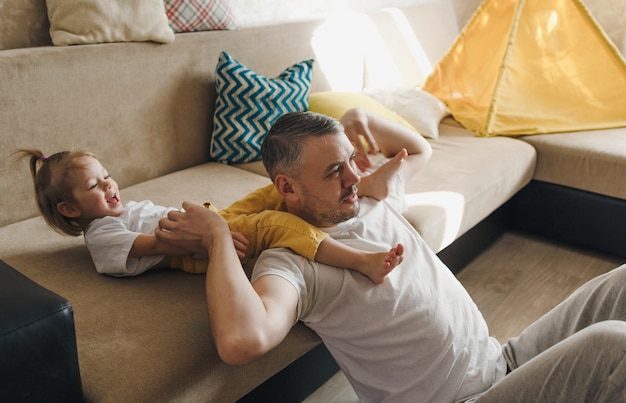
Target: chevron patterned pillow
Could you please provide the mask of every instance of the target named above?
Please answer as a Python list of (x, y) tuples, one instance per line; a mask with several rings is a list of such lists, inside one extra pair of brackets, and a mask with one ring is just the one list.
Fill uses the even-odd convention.
[(165, 9), (169, 25), (175, 33), (186, 32), (205, 31), (214, 30), (233, 30), (237, 28), (231, 7), (227, 0), (164, 0)]
[(298, 111), (306, 111), (308, 107), (308, 99), (312, 75), (313, 59), (303, 61), (290, 66), (275, 78), (268, 78), (254, 72), (233, 58), (227, 52), (222, 52), (217, 65), (215, 81), (217, 96), (214, 120), (214, 127), (210, 150), (211, 158), (226, 163), (240, 163), (253, 161), (261, 159), (260, 149), (263, 139), (275, 120), (284, 113)]

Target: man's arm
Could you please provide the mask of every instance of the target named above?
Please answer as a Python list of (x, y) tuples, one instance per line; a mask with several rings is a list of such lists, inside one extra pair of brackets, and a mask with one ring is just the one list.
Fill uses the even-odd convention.
[(356, 162), (361, 170), (366, 169), (371, 165), (367, 156), (363, 151), (358, 136), (364, 136), (369, 144), (374, 143), (385, 157), (390, 158), (405, 149), (409, 152), (403, 168), (403, 173), (407, 182), (426, 165), (432, 154), (431, 146), (421, 135), (395, 122), (360, 108), (351, 108), (343, 115), (341, 121), (347, 135), (360, 152)]
[(235, 250), (228, 225), (218, 214), (203, 207), (186, 202), (182, 205), (185, 212), (172, 211), (168, 214), (168, 218), (161, 220), (156, 236), (168, 242), (203, 246), (209, 254), (209, 262), (206, 277), (206, 293), (211, 329), (220, 357), (228, 364), (236, 365), (248, 363), (272, 349), (282, 341), (296, 321), (298, 297), (295, 288), (287, 281), (277, 276), (270, 275), (261, 277), (252, 286), (246, 276)]

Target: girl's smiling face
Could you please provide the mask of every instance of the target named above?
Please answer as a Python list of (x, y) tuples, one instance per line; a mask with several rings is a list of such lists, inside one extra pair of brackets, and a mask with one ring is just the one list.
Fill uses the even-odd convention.
[[(119, 189), (117, 184), (111, 177), (106, 170), (97, 159), (93, 157), (86, 156), (80, 158), (75, 161), (77, 167), (72, 171), (70, 180), (74, 183), (72, 194), (74, 200), (71, 202), (65, 202), (59, 203), (59, 210), (66, 216), (70, 216), (80, 222), (86, 224), (97, 218), (101, 218), (107, 216), (118, 216), (122, 213), (124, 208), (119, 193)], [(68, 204), (64, 206), (60, 206), (62, 204)]]

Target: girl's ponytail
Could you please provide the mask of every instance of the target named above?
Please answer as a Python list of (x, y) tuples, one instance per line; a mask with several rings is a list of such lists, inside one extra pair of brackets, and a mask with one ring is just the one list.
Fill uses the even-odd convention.
[(64, 216), (58, 211), (57, 206), (60, 202), (66, 201), (73, 202), (71, 177), (68, 171), (78, 167), (74, 162), (78, 158), (86, 156), (95, 157), (90, 152), (76, 151), (64, 151), (48, 156), (38, 149), (18, 149), (12, 154), (17, 154), (19, 159), (29, 159), (30, 170), (33, 181), (37, 206), (44, 220), (56, 231), (67, 235), (78, 236), (82, 234), (82, 229), (78, 223), (70, 218)]

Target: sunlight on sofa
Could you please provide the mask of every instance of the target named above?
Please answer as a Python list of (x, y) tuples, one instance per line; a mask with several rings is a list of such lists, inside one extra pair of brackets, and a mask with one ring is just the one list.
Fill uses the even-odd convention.
[(409, 209), (417, 208), (426, 209), (443, 217), (441, 227), (437, 230), (441, 232), (436, 234), (428, 233), (422, 235), (432, 249), (438, 251), (449, 245), (458, 237), (464, 215), (465, 199), (463, 195), (457, 192), (445, 191), (429, 191), (431, 192), (409, 193), (406, 194), (406, 201)]

